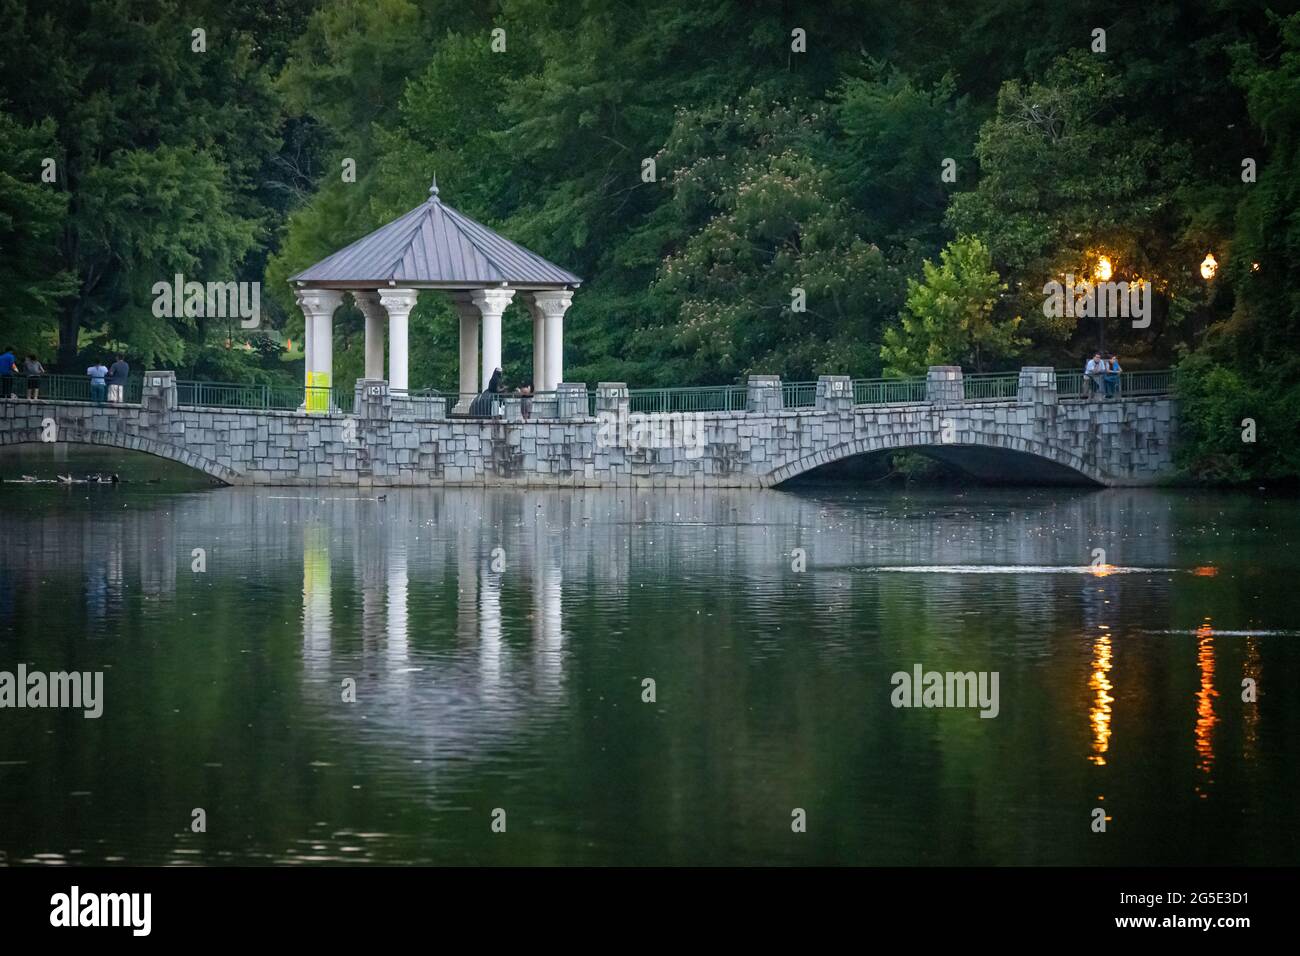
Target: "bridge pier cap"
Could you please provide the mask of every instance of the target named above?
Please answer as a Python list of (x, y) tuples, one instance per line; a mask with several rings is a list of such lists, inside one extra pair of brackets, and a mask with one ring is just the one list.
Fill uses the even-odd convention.
[(851, 412), (854, 401), (854, 392), (852, 380), (849, 376), (837, 375), (821, 375), (818, 379), (815, 404), (817, 409), (826, 411)]
[(747, 380), (746, 411), (752, 413), (770, 413), (782, 411), (784, 406), (784, 399), (781, 378), (777, 375), (766, 375), (750, 374)]
[(927, 400), (934, 404), (958, 404), (964, 402), (964, 382), (962, 368), (958, 366), (931, 366), (927, 369), (926, 384)]
[(1021, 367), (1019, 374), (1017, 392), (1017, 401), (1023, 404), (1042, 404), (1053, 405), (1057, 404), (1058, 395), (1056, 373), (1054, 367)]
[(142, 396), (142, 406), (154, 411), (168, 411), (176, 409), (178, 404), (177, 378), (174, 371), (166, 370), (149, 370), (145, 374)]

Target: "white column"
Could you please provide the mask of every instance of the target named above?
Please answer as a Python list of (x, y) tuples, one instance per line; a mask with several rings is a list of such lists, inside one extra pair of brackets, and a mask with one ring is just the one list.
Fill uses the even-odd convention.
[(296, 293), (297, 301), (304, 314), (307, 336), (305, 342), (305, 384), (311, 380), (307, 376), (314, 372), (322, 372), (332, 375), (332, 316), (342, 302), (342, 292), (330, 289), (298, 289)]
[(501, 368), (502, 341), (501, 336), (501, 320), (502, 314), (515, 294), (515, 290), (503, 288), (475, 290), (471, 295), (472, 302), (477, 306), (482, 318), (482, 381), (485, 388), (496, 368)]
[(534, 392), (543, 390), (543, 386), (546, 375), (545, 354), (545, 315), (537, 305), (534, 294), (527, 296), (528, 307), (533, 319), (533, 363), (532, 386)]
[(408, 316), (418, 300), (418, 292), (414, 289), (389, 288), (380, 291), (380, 302), (388, 313), (389, 335), (389, 372), (388, 379), (390, 391), (405, 393), (408, 388), (409, 357), (408, 352)]
[(468, 296), (453, 296), (452, 303), (459, 317), (459, 380), (458, 389), (460, 396), (453, 410), (465, 412), (473, 398), (480, 390), (478, 352), (480, 313), (478, 308)]
[(362, 290), (353, 292), (358, 307), (365, 315), (365, 366), (364, 377), (368, 379), (384, 379), (385, 321), (387, 317), (380, 299), (379, 290)]
[(563, 318), (572, 301), (572, 291), (563, 290), (559, 291), (533, 293), (533, 300), (537, 308), (544, 315), (545, 349), (545, 381), (542, 388), (548, 391), (554, 390), (563, 379)]

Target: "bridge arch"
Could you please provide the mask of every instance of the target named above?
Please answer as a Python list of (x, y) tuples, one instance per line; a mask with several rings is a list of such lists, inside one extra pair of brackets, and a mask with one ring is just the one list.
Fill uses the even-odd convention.
[[(91, 430), (69, 425), (59, 428), (57, 444), (74, 444), (113, 448), (140, 452), (188, 466), (226, 484), (240, 483), (240, 474), (217, 462), (166, 442), (113, 430)], [(11, 431), (0, 429), (0, 447), (49, 444), (42, 441), (39, 430), (27, 430)]]
[(932, 431), (919, 431), (914, 434), (880, 434), (842, 442), (827, 449), (806, 455), (782, 465), (771, 473), (770, 482), (774, 485), (783, 483), (822, 466), (853, 457), (885, 452), (914, 450), (945, 462), (979, 477), (988, 477), (961, 460), (963, 450), (1004, 453), (1010, 471), (1017, 457), (1024, 456), (1040, 459), (1078, 477), (1080, 484), (1110, 485), (1114, 482), (1097, 468), (1073, 453), (1048, 442), (1022, 439), (993, 432), (974, 431), (972, 440), (949, 443), (935, 443)]

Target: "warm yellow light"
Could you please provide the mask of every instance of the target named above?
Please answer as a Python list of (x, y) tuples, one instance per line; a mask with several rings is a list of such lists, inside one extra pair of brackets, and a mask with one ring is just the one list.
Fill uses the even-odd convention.
[(1252, 262), (1251, 267), (1251, 272), (1258, 272), (1261, 265), (1257, 262)]
[(1212, 253), (1207, 253), (1207, 255), (1200, 265), (1200, 271), (1203, 278), (1207, 280), (1213, 279), (1217, 271), (1218, 263)]
[(1104, 282), (1110, 280), (1113, 273), (1113, 267), (1109, 257), (1102, 255), (1098, 261), (1094, 273), (1096, 279)]

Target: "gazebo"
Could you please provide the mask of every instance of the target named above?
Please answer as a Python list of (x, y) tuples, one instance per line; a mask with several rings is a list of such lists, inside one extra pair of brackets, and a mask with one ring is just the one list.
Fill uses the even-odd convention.
[(388, 328), (389, 390), (403, 395), (408, 389), (408, 318), (422, 288), (447, 292), (459, 316), (459, 386), (461, 409), (502, 364), (501, 316), (518, 292), (533, 316), (533, 390), (552, 391), (563, 379), (563, 319), (580, 279), (441, 202), (435, 179), (425, 203), (290, 278), (305, 317), (306, 384), (332, 384), (332, 320), (346, 292), (351, 292), (365, 319), (365, 378), (383, 379), (385, 320)]

